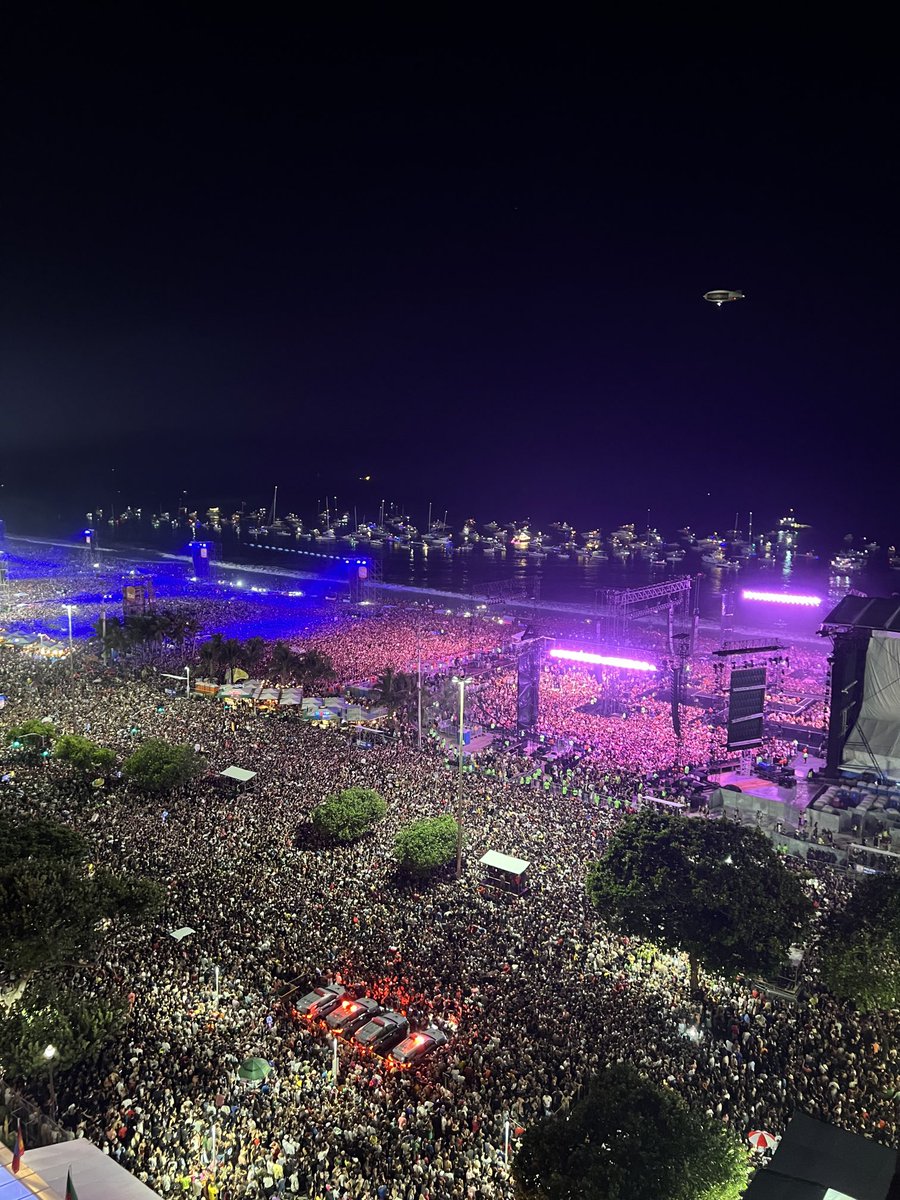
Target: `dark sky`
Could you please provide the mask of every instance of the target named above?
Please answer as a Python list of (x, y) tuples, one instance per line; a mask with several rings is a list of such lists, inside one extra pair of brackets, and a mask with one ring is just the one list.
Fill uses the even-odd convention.
[[(57, 503), (173, 503), (183, 487), (196, 499), (267, 501), (276, 482), (286, 503), (306, 504), (326, 492), (375, 508), (382, 497), (484, 518), (520, 515), (609, 524), (630, 520), (727, 526), (737, 508), (773, 518), (789, 505), (824, 530), (900, 535), (895, 491), (897, 118), (892, 49), (876, 31), (818, 28), (792, 38), (776, 25), (704, 25), (481, 28), (476, 19), (399, 29), (287, 22), (272, 8), (249, 6), (242, 21), (187, 5), (35, 6), (3, 29), (0, 345), (0, 494), (13, 509), (41, 491)], [(711, 287), (743, 288), (748, 299), (719, 311), (700, 298)]]

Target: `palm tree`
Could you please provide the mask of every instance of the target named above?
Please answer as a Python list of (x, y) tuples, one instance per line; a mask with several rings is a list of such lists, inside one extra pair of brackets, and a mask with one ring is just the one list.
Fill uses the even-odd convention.
[(296, 667), (299, 679), (305, 687), (310, 687), (317, 683), (334, 679), (336, 674), (330, 657), (314, 647), (297, 657)]
[(276, 641), (272, 647), (270, 655), (270, 669), (274, 678), (283, 684), (298, 677), (299, 672), (300, 658), (285, 641)]
[(251, 675), (257, 675), (262, 665), (266, 651), (266, 644), (263, 638), (254, 636), (246, 640), (243, 644), (243, 662), (245, 667)]
[(417, 698), (418, 681), (414, 675), (397, 671), (390, 667), (382, 673), (376, 684), (376, 691), (379, 703), (394, 711), (406, 712)]
[(94, 636), (105, 653), (111, 652), (120, 653), (127, 648), (128, 640), (125, 630), (119, 618), (113, 617), (105, 619), (105, 635), (102, 621), (98, 621), (94, 631)]
[(201, 669), (211, 678), (221, 681), (220, 677), (223, 669), (223, 647), (224, 639), (220, 633), (216, 633), (200, 646), (199, 657)]
[(243, 649), (241, 644), (237, 639), (231, 638), (222, 641), (220, 649), (221, 659), (226, 671), (230, 672), (243, 661)]

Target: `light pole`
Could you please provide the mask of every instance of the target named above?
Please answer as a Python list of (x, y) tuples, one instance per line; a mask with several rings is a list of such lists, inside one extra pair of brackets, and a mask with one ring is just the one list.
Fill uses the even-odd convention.
[(49, 1075), (49, 1088), (51, 1116), (55, 1121), (57, 1107), (53, 1071), (53, 1060), (58, 1056), (58, 1051), (54, 1045), (48, 1044), (43, 1052), (43, 1056), (48, 1063)]
[(421, 625), (422, 619), (420, 610), (418, 615), (417, 626), (417, 749), (421, 752), (422, 744), (422, 673), (421, 650)]
[(465, 696), (465, 686), (472, 680), (465, 676), (454, 676), (453, 681), (459, 688), (458, 762), (457, 783), (457, 830), (456, 869), (455, 874), (457, 879), (461, 878), (462, 868), (463, 830), (463, 748), (464, 726)]
[(70, 660), (70, 673), (74, 675), (73, 641), (72, 618), (72, 613), (75, 607), (69, 603), (64, 606), (67, 613), (68, 621), (68, 641)]

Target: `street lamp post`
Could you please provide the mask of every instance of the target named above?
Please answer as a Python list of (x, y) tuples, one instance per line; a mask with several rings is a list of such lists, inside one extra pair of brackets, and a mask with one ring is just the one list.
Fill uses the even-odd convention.
[(48, 1063), (49, 1075), (50, 1115), (55, 1121), (57, 1108), (55, 1088), (54, 1086), (53, 1063), (58, 1054), (56, 1047), (49, 1043), (43, 1051), (43, 1056)]
[(456, 869), (455, 873), (457, 880), (462, 876), (463, 826), (463, 744), (464, 730), (465, 688), (466, 684), (472, 681), (466, 676), (454, 676), (453, 681), (459, 688), (458, 762), (457, 783), (457, 830)]
[(73, 641), (72, 614), (74, 606), (70, 604), (65, 604), (68, 620), (68, 642), (70, 661), (70, 673), (74, 675)]

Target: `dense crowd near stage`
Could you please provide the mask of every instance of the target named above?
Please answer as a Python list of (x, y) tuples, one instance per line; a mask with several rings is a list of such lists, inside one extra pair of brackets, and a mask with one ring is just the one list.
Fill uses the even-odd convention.
[[(632, 678), (618, 692), (626, 714), (578, 712), (603, 690), (603, 680), (579, 668), (553, 668), (542, 682), (541, 725), (550, 743), (566, 737), (565, 788), (545, 786), (560, 770), (494, 744), (464, 777), (467, 842), (464, 876), (415, 885), (398, 878), (391, 858), (394, 833), (410, 819), (454, 810), (456, 774), (443, 740), (429, 736), (421, 750), (407, 725), (386, 746), (363, 749), (337, 731), (315, 728), (291, 715), (225, 710), (214, 701), (171, 695), (152, 671), (103, 673), (79, 650), (73, 670), (0, 647), (1, 726), (44, 717), (126, 755), (148, 736), (200, 747), (214, 773), (233, 763), (258, 773), (250, 789), (227, 794), (203, 782), (158, 801), (138, 795), (122, 782), (84, 794), (57, 764), (4, 766), (0, 804), (19, 813), (50, 814), (86, 833), (98, 863), (152, 875), (167, 886), (167, 907), (153, 928), (111, 936), (97, 961), (79, 967), (75, 981), (91, 992), (128, 998), (127, 1029), (96, 1061), (58, 1075), (59, 1122), (69, 1135), (88, 1137), (162, 1195), (216, 1190), (222, 1200), (279, 1193), (337, 1200), (504, 1197), (511, 1194), (503, 1131), (509, 1121), (511, 1160), (521, 1130), (575, 1100), (594, 1067), (625, 1059), (745, 1135), (751, 1128), (781, 1133), (795, 1108), (896, 1145), (900, 1059), (883, 1051), (878, 1029), (816, 988), (814, 945), (804, 992), (797, 1004), (766, 998), (741, 981), (707, 980), (703, 1005), (691, 1004), (685, 962), (611, 933), (585, 898), (584, 875), (643, 786), (678, 795), (685, 766), (705, 764), (721, 745), (703, 710), (685, 708), (682, 740), (672, 734), (669, 707)], [(325, 980), (342, 982), (408, 1013), (415, 1027), (438, 1024), (449, 1043), (420, 1069), (399, 1073), (342, 1045), (338, 1084), (331, 1079), (331, 1045), (316, 1028), (294, 1022), (276, 996), (282, 984), (297, 980), (303, 990)], [(314, 635), (314, 643), (332, 657), (342, 683), (374, 677), (388, 665), (411, 670), (422, 650), (422, 614), (401, 611), (342, 621)], [(512, 630), (487, 617), (447, 617), (429, 624), (429, 670), (479, 663), (478, 703), (502, 725), (511, 716), (515, 678), (499, 659)], [(350, 784), (376, 788), (387, 800), (388, 816), (372, 835), (333, 850), (310, 845), (297, 834), (326, 793)], [(477, 861), (488, 848), (530, 860), (531, 890), (518, 898), (484, 890)], [(822, 867), (812, 883), (820, 913), (847, 892), (847, 878)], [(241, 1083), (235, 1067), (249, 1056), (267, 1059), (274, 1069), (261, 1088)], [(811, 659), (796, 668), (822, 681), (824, 665)], [(178, 942), (168, 932), (187, 926), (196, 932)], [(220, 970), (220, 1000), (214, 1007), (214, 968)]]

